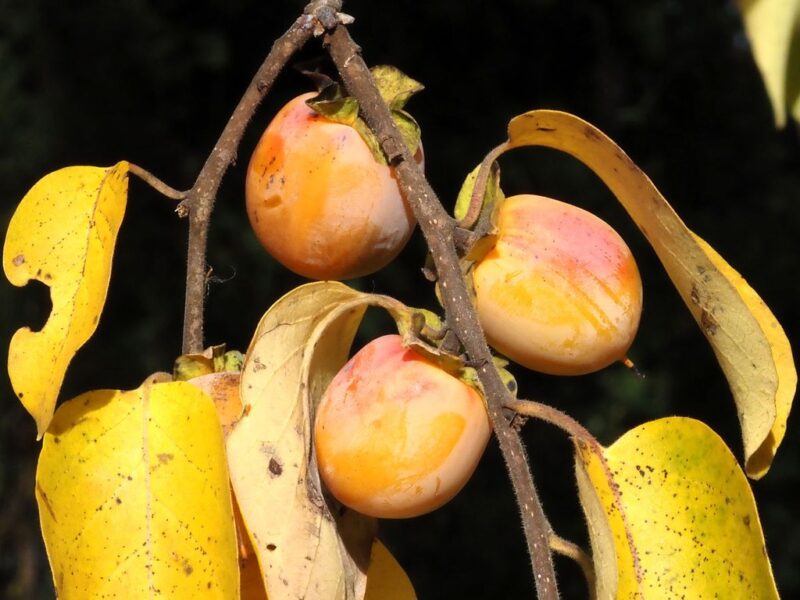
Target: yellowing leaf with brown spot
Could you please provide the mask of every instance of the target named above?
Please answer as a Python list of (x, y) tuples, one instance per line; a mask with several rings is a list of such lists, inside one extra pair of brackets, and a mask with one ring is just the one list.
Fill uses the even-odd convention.
[(369, 567), (367, 575), (367, 585), (364, 600), (416, 600), (417, 598), (412, 584), (405, 572), (396, 560), (382, 543), (376, 539), (373, 543)]
[(132, 391), (103, 390), (86, 393), (60, 406), (44, 438), (36, 476), (36, 495), (45, 543), (59, 598), (87, 600), (95, 598), (237, 598), (239, 593), (239, 568), (222, 432), (210, 397), (186, 382), (155, 383), (151, 381)]
[(756, 64), (761, 73), (767, 93), (771, 102), (777, 127), (783, 127), (786, 123), (787, 106), (791, 106), (800, 98), (797, 88), (792, 89), (789, 84), (792, 78), (790, 69), (797, 66), (796, 61), (800, 58), (799, 37), (796, 32), (800, 29), (800, 0), (736, 0), (741, 12)]
[(778, 598), (754, 499), (746, 478), (733, 455), (721, 439), (703, 423), (692, 419), (675, 417), (648, 422), (628, 432), (607, 449), (581, 440), (576, 443), (576, 470), (581, 501), (587, 516), (597, 577), (596, 588), (598, 600), (618, 599), (705, 598)]
[(35, 421), (40, 439), (50, 423), (67, 367), (78, 349), (89, 339), (96, 329), (106, 298), (115, 243), (127, 202), (128, 162), (121, 162), (110, 168), (80, 166), (61, 169), (40, 179), (21, 201), (9, 224), (3, 252), (3, 265), (6, 276), (12, 284), (23, 287), (33, 278), (51, 287), (52, 311), (44, 327), (38, 333), (22, 327), (14, 334), (9, 348), (8, 369), (13, 389)]
[(347, 360), (351, 344), (367, 305), (379, 305), (401, 314), (406, 308), (388, 298), (358, 292), (336, 282), (316, 282), (296, 288), (277, 301), (261, 319), (247, 354), (242, 373), (241, 387), (244, 415), (229, 434), (227, 442), (231, 479), (243, 518), (264, 575), (269, 598), (337, 600), (361, 599), (365, 594), (367, 564), (374, 531), (374, 521), (347, 510), (335, 520), (330, 506), (323, 496), (311, 446), (311, 413), (329, 382)]
[(717, 253), (690, 231), (649, 179), (613, 141), (595, 127), (573, 115), (556, 111), (538, 110), (515, 117), (509, 124), (510, 147), (544, 146), (569, 153), (592, 169), (610, 189), (634, 220), (651, 244), (681, 296), (712, 347), (731, 387), (741, 424), (748, 475), (756, 479), (766, 474), (783, 436), (796, 387), (797, 376), (788, 340), (779, 323), (756, 293)]

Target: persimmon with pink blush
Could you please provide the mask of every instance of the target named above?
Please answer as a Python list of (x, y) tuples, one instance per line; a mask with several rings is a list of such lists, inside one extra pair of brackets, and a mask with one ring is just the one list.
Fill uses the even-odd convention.
[(326, 486), (341, 503), (361, 513), (380, 518), (411, 517), (427, 513), (443, 505), (459, 492), (473, 473), (489, 439), (491, 427), (482, 399), (475, 390), (412, 349), (404, 347), (400, 335), (390, 335), (375, 339), (354, 355), (332, 380), (318, 406), (314, 429), (314, 443), (320, 475)]
[[(412, 211), (400, 192), (393, 169), (377, 161), (365, 141), (353, 127), (333, 121), (316, 112), (305, 103), (316, 95), (309, 93), (295, 98), (282, 108), (265, 130), (254, 151), (247, 170), (245, 190), (247, 211), (251, 225), (259, 241), (272, 256), (295, 273), (314, 279), (347, 279), (374, 273), (392, 261), (407, 243), (416, 224)], [(416, 157), (422, 163), (421, 148)]]
[(478, 314), (489, 344), (512, 360), (533, 370), (556, 375), (577, 375), (596, 371), (625, 358), (637, 331), (642, 309), (642, 285), (639, 271), (629, 248), (615, 230), (596, 216), (580, 208), (557, 200), (535, 195), (519, 195), (507, 198), (499, 208), (497, 218), (498, 235), (496, 245), (474, 268), (472, 277)]

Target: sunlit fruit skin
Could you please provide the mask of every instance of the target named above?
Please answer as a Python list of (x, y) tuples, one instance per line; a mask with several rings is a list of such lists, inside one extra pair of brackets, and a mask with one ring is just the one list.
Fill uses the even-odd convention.
[(308, 93), (295, 98), (282, 108), (264, 132), (253, 153), (246, 176), (246, 198), (247, 212), (253, 229), (260, 242), (273, 257), (295, 273), (314, 279), (347, 279), (370, 274), (384, 267), (399, 254), (411, 236), (416, 222), (411, 209), (400, 193), (393, 170), (376, 161), (368, 146), (354, 128), (328, 120), (308, 107), (305, 102), (316, 94)]
[(390, 335), (375, 339), (360, 350), (333, 379), (318, 406), (314, 431), (315, 450), (320, 473), (326, 486), (339, 501), (358, 512), (380, 518), (402, 518), (425, 514), (443, 505), (458, 493), (474, 471), (489, 439), (491, 428), (482, 399), (474, 390), (413, 350), (403, 347), (400, 335)]
[(495, 247), (476, 265), (473, 274), (477, 310), (489, 344), (514, 361), (533, 370), (554, 375), (576, 375), (594, 372), (624, 358), (636, 334), (642, 309), (642, 286), (639, 271), (628, 246), (610, 226), (594, 215), (573, 205), (541, 196), (520, 195), (507, 198), (497, 212), (498, 238)]

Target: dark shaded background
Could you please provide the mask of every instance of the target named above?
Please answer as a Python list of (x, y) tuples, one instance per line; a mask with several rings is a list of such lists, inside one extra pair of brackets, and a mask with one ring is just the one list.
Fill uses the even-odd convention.
[[(375, 2), (353, 0), (344, 7), (357, 18), (351, 30), (369, 63), (393, 63), (428, 86), (409, 106), (422, 126), (429, 180), (449, 208), (464, 176), (503, 136), (508, 118), (535, 107), (559, 108), (578, 114), (610, 134), (651, 177), (689, 225), (717, 248), (758, 290), (796, 343), (798, 331), (797, 234), (799, 230), (800, 150), (796, 128), (777, 132), (733, 2), (586, 0)], [(251, 76), (270, 47), (301, 10), (302, 2), (143, 0), (67, 3), (50, 0), (0, 0), (0, 222), (4, 229), (16, 203), (41, 175), (69, 164), (108, 165), (125, 158), (146, 167), (177, 188), (189, 188)], [(645, 314), (632, 354), (644, 379), (617, 365), (595, 375), (568, 379), (540, 376), (516, 369), (522, 396), (545, 400), (575, 416), (605, 443), (647, 419), (676, 414), (702, 418), (723, 436), (740, 459), (741, 445), (731, 394), (709, 348), (642, 237), (613, 198), (584, 166), (550, 150), (521, 150), (502, 159), (505, 191), (546, 193), (590, 209), (614, 225), (632, 246), (645, 279)], [(134, 388), (150, 371), (169, 369), (180, 349), (186, 224), (175, 218), (170, 203), (133, 178), (106, 311), (94, 338), (78, 355), (68, 373), (62, 399), (97, 387)], [(532, 597), (532, 585), (516, 510), (497, 449), (493, 445), (466, 490), (451, 504), (430, 516), (381, 524), (384, 540), (408, 571), (422, 599)], [(243, 170), (257, 135), (281, 104), (309, 86), (300, 75), (287, 71), (266, 100), (241, 150), (241, 162), (227, 175), (214, 213), (209, 261), (219, 279), (208, 296), (207, 341), (244, 349), (261, 314), (281, 294), (302, 281), (269, 260), (250, 233), (243, 207)], [(3, 377), (0, 414), (0, 597), (48, 598), (53, 596), (32, 493), (36, 455), (35, 428)], [(800, 523), (793, 494), (800, 478), (800, 440), (794, 415), (781, 451), (767, 479), (753, 483), (779, 588), (784, 597), (800, 596)], [(524, 435), (546, 509), (560, 534), (585, 541), (583, 518), (576, 500), (570, 448), (563, 435), (542, 424), (529, 423)], [(435, 307), (432, 292), (419, 275), (425, 248), (418, 233), (397, 264), (355, 283), (363, 289), (391, 294), (412, 305)], [(43, 325), (48, 309), (46, 288), (35, 284), (21, 290), (0, 284), (0, 318), (3, 352), (13, 331), (23, 324)], [(586, 597), (579, 570), (560, 558), (557, 563), (565, 598)], [(365, 338), (388, 326), (379, 315), (365, 325)], [(317, 57), (320, 48), (314, 43), (301, 58)]]

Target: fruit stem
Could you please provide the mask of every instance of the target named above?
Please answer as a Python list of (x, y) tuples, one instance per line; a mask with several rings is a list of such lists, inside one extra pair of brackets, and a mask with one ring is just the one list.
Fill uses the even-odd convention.
[(244, 132), (256, 109), (291, 56), (306, 43), (320, 26), (318, 16), (327, 18), (341, 7), (341, 2), (333, 0), (317, 0), (309, 5), (305, 13), (275, 42), (266, 58), (255, 74), (209, 155), (193, 186), (178, 207), (178, 212), (189, 215), (189, 231), (182, 354), (200, 353), (204, 346), (204, 304), (206, 295), (207, 273), (206, 257), (209, 222), (215, 200), (222, 178), (235, 157)]
[(349, 93), (357, 98), (365, 121), (377, 137), (390, 165), (394, 166), (401, 190), (411, 206), (430, 250), (439, 279), (442, 300), (448, 324), (461, 341), (472, 363), (478, 365), (476, 371), (485, 395), (488, 413), (506, 463), (521, 514), (538, 600), (558, 600), (558, 593), (549, 544), (551, 530), (538, 497), (523, 445), (518, 434), (510, 425), (503, 412), (503, 401), (510, 396), (493, 362), (460, 268), (453, 239), (456, 223), (446, 212), (412, 156), (377, 89), (371, 74), (362, 58), (360, 48), (353, 42), (346, 27), (339, 25), (322, 39), (333, 60)]

